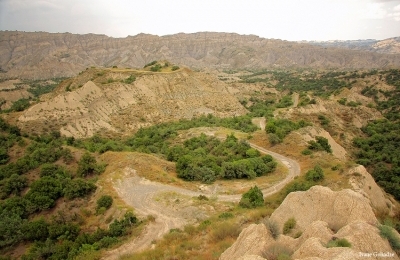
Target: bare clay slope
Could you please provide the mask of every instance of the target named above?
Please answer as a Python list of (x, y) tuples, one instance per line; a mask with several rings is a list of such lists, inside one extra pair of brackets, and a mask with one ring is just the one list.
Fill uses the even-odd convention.
[[(43, 101), (29, 108), (18, 118), (19, 126), (29, 132), (47, 132), (51, 130), (58, 130), (66, 136), (83, 137), (90, 137), (98, 131), (122, 134), (129, 134), (142, 127), (158, 123), (185, 118), (191, 118), (196, 115), (211, 114), (221, 117), (240, 115), (246, 113), (246, 109), (228, 91), (225, 83), (210, 75), (191, 71), (184, 68), (174, 72), (159, 72), (155, 73), (131, 70), (110, 69), (106, 70), (90, 69), (75, 78), (63, 82), (55, 92), (49, 96), (45, 97)], [(130, 84), (126, 83), (126, 79), (136, 74), (136, 80)]]
[(198, 68), (217, 68), (221, 69), (244, 68), (260, 68), (264, 67), (277, 68), (367, 68), (400, 67), (400, 55), (392, 55), (343, 49), (321, 47), (309, 44), (262, 38), (254, 35), (241, 35), (230, 33), (221, 33), (203, 32), (191, 34), (177, 34), (160, 37), (158, 36), (141, 34), (124, 38), (113, 38), (102, 35), (87, 34), (81, 35), (66, 33), (50, 33), (40, 32), (34, 33), (2, 31), (0, 35), (0, 78), (8, 77), (29, 78), (48, 78), (64, 76), (72, 76), (89, 66), (99, 66), (140, 67), (153, 60), (161, 60), (166, 59), (176, 63)]

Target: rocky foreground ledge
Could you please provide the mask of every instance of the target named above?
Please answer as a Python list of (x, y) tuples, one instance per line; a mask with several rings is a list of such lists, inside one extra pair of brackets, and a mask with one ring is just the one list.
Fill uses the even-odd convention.
[[(291, 259), (307, 259), (312, 260), (327, 259), (399, 259), (387, 240), (380, 236), (379, 223), (372, 210), (369, 200), (360, 194), (348, 189), (335, 192), (326, 187), (315, 186), (307, 191), (290, 193), (283, 202), (275, 211), (268, 220), (269, 225), (261, 224), (252, 224), (243, 230), (235, 243), (221, 255), (220, 260), (253, 260), (268, 259), (268, 255), (279, 255), (279, 252), (286, 252), (291, 255)], [(272, 222), (281, 234), (285, 224), (290, 218), (294, 218), (296, 222), (295, 226), (287, 232), (274, 238), (269, 227)], [(333, 241), (344, 240), (350, 243), (350, 247), (328, 247), (327, 245)], [(393, 229), (394, 234), (400, 238), (399, 234)]]

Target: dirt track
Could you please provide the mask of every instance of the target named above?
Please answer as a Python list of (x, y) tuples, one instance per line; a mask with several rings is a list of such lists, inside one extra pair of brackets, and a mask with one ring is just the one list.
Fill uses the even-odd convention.
[[(194, 206), (188, 205), (180, 208), (168, 207), (156, 200), (156, 197), (161, 194), (170, 192), (178, 194), (181, 196), (187, 196), (192, 197), (201, 195), (212, 196), (216, 197), (220, 201), (237, 202), (241, 199), (241, 194), (235, 195), (222, 195), (218, 194), (218, 190), (214, 189), (211, 194), (199, 191), (193, 191), (173, 186), (150, 181), (140, 177), (136, 173), (134, 169), (126, 168), (124, 170), (126, 176), (134, 176), (125, 178), (114, 183), (114, 187), (122, 199), (128, 204), (135, 208), (135, 213), (143, 217), (150, 215), (155, 216), (155, 221), (147, 225), (144, 232), (137, 238), (107, 253), (102, 259), (117, 259), (121, 256), (130, 253), (141, 251), (151, 246), (152, 241), (160, 238), (171, 229), (176, 228), (181, 228), (205, 213)], [(265, 149), (254, 144), (250, 143), (253, 148), (258, 149), (261, 153), (269, 154), (288, 168), (288, 174), (285, 179), (270, 187), (263, 190), (264, 197), (274, 194), (280, 190), (296, 176), (300, 174), (300, 167), (297, 162), (284, 156)]]

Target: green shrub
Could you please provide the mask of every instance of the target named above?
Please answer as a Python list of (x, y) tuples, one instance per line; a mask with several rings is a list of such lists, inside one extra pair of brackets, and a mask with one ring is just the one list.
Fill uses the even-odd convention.
[(96, 160), (90, 153), (86, 152), (81, 158), (78, 163), (78, 167), (77, 172), (78, 176), (84, 177), (88, 175), (95, 174), (93, 173), (98, 174), (102, 173), (105, 169), (104, 165), (97, 164)]
[(234, 217), (232, 213), (228, 212), (225, 212), (221, 213), (218, 217), (218, 218), (223, 219), (233, 218)]
[(285, 191), (286, 195), (290, 193), (290, 192), (301, 191), (305, 191), (309, 189), (309, 188), (313, 186), (312, 183), (305, 181), (300, 180), (296, 180), (290, 183), (286, 186)]
[(290, 218), (284, 223), (283, 230), (283, 234), (288, 234), (296, 225), (296, 221), (293, 217), (291, 218)]
[(341, 238), (341, 239), (336, 238), (331, 240), (327, 243), (326, 247), (330, 248), (333, 247), (351, 247), (351, 243), (347, 240), (345, 238)]
[(100, 197), (97, 201), (97, 209), (99, 209), (103, 207), (106, 209), (109, 209), (111, 206), (113, 202), (113, 200), (111, 196), (107, 195), (104, 195)]
[(117, 237), (125, 235), (129, 233), (129, 228), (137, 224), (138, 220), (135, 215), (131, 212), (126, 212), (123, 219), (121, 220), (115, 220), (110, 224), (109, 229), (109, 234), (113, 237)]
[(206, 196), (204, 195), (200, 195), (196, 198), (199, 200), (203, 200), (207, 201), (210, 199)]
[(158, 72), (161, 71), (162, 66), (160, 64), (156, 64), (155, 66), (150, 67), (150, 70), (154, 72)]
[(269, 133), (268, 135), (268, 139), (271, 145), (274, 145), (282, 142), (282, 141), (279, 137), (279, 136), (273, 133)]
[(172, 71), (176, 71), (176, 70), (180, 69), (180, 67), (175, 65), (172, 67)]
[(149, 66), (155, 65), (157, 63), (156, 59), (155, 61), (153, 61), (149, 63), (148, 63), (143, 67), (145, 68)]
[(338, 103), (342, 105), (346, 105), (347, 99), (348, 98), (342, 98), (336, 102), (338, 102)]
[(312, 154), (312, 151), (309, 149), (304, 149), (301, 153), (304, 155), (308, 155)]
[(323, 171), (321, 167), (317, 165), (317, 166), (314, 167), (314, 169), (310, 170), (306, 173), (305, 177), (307, 181), (311, 181), (316, 182), (321, 180), (324, 179), (324, 175)]
[(257, 186), (254, 186), (247, 192), (243, 194), (241, 199), (239, 203), (240, 206), (246, 208), (255, 208), (261, 206), (263, 206), (264, 202), (264, 200), (262, 192)]
[(321, 136), (316, 136), (316, 141), (312, 140), (307, 143), (309, 144), (308, 149), (312, 150), (321, 151), (325, 151), (329, 153), (332, 153), (332, 150), (330, 145), (327, 139)]
[(391, 246), (393, 250), (398, 251), (396, 250), (400, 250), (400, 240), (395, 231), (389, 226), (384, 225), (380, 225), (379, 227), (380, 233), (381, 236), (387, 239)]
[(132, 75), (130, 75), (127, 79), (126, 78), (124, 82), (127, 84), (130, 84), (134, 82), (136, 79), (136, 77)]

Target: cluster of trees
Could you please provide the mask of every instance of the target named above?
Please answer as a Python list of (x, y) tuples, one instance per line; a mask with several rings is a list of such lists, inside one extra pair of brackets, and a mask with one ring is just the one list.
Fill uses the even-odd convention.
[(327, 139), (321, 136), (316, 136), (315, 138), (315, 142), (314, 140), (311, 140), (307, 143), (309, 144), (308, 149), (315, 151), (325, 151), (329, 153), (332, 153), (332, 150), (330, 145)]
[(178, 135), (178, 131), (196, 127), (211, 126), (218, 126), (240, 130), (244, 132), (252, 132), (258, 129), (254, 124), (252, 124), (250, 116), (242, 116), (230, 118), (218, 118), (210, 114), (206, 116), (205, 115), (190, 120), (182, 119), (177, 122), (169, 122), (158, 125), (140, 129), (133, 137), (128, 139), (125, 144), (134, 150), (149, 153), (158, 153), (167, 154), (168, 144), (169, 144), (168, 139), (172, 138)]
[(368, 125), (362, 128), (362, 130), (367, 136), (363, 138), (354, 138), (354, 145), (359, 148), (356, 154), (358, 163), (368, 167), (368, 169), (372, 171), (372, 175), (379, 185), (385, 189), (385, 191), (393, 195), (398, 200), (400, 200), (400, 122), (398, 121), (393, 122), (388, 120), (379, 120), (368, 123)]
[(128, 234), (132, 228), (140, 223), (136, 217), (132, 212), (127, 212), (121, 220), (115, 220), (110, 224), (108, 229), (103, 229), (99, 228), (94, 232), (82, 232), (78, 224), (72, 221), (66, 221), (62, 218), (57, 218), (49, 222), (41, 218), (28, 222), (24, 222), (18, 227), (19, 232), (15, 233), (15, 237), (23, 241), (34, 241), (33, 245), (26, 254), (21, 257), (25, 260), (42, 259), (75, 259), (78, 255), (83, 254), (87, 251), (93, 251), (109, 247), (118, 242), (120, 237)]
[(305, 106), (311, 104), (315, 104), (317, 103), (315, 99), (313, 97), (312, 99), (309, 97), (308, 96), (305, 92), (300, 92), (299, 97), (299, 101), (298, 106)]
[(269, 119), (266, 125), (265, 130), (268, 135), (269, 140), (271, 144), (276, 144), (282, 142), (282, 141), (286, 135), (287, 136), (290, 132), (301, 128), (309, 125), (311, 124), (303, 120), (296, 122), (286, 119)]
[(387, 72), (386, 71), (385, 78), (386, 82), (390, 85), (395, 86), (395, 89), (390, 91), (381, 91), (387, 99), (378, 102), (378, 109), (382, 111), (387, 119), (394, 121), (396, 120), (400, 120), (399, 106), (400, 102), (400, 71), (394, 69)]
[(186, 180), (195, 181), (202, 181), (208, 183), (220, 178), (230, 179), (237, 178), (254, 178), (274, 171), (276, 167), (276, 163), (270, 155), (260, 156), (259, 152), (253, 148), (245, 141), (240, 141), (231, 133), (223, 142), (214, 137), (208, 137), (203, 134), (201, 136), (192, 138), (184, 142), (183, 146), (179, 145), (171, 147), (167, 153), (167, 158), (172, 161), (176, 161), (176, 167), (178, 176)]
[[(56, 205), (56, 201), (62, 198), (68, 201), (87, 196), (96, 190), (95, 178), (86, 178), (91, 175), (101, 173), (105, 166), (97, 163), (96, 159), (89, 153), (85, 153), (77, 163), (76, 173), (69, 170), (69, 164), (75, 160), (71, 151), (63, 146), (66, 142), (57, 132), (41, 136), (21, 136), (19, 129), (6, 123), (0, 117), (0, 140), (2, 149), (0, 171), (0, 251), (21, 242), (29, 242), (34, 243), (30, 252), (22, 258), (27, 259), (71, 259), (79, 253), (83, 244), (88, 244), (88, 241), (79, 240), (83, 236), (90, 237), (97, 248), (115, 242), (115, 237), (119, 236), (129, 229), (126, 220), (121, 220), (111, 224), (109, 230), (91, 234), (82, 232), (79, 225), (79, 215), (74, 216), (78, 219), (70, 220), (46, 220), (36, 217), (41, 212), (51, 209)], [(21, 155), (15, 156), (9, 161), (8, 148), (12, 147), (22, 151)]]
[(292, 96), (291, 95), (287, 95), (283, 97), (282, 97), (276, 105), (276, 108), (284, 108), (292, 106), (293, 104)]
[(52, 92), (58, 85), (61, 82), (66, 78), (54, 78), (50, 81), (44, 81), (40, 80), (32, 81), (25, 81), (21, 84), (27, 84), (31, 87), (27, 89), (29, 90), (28, 91), (33, 94), (36, 98), (44, 94)]

